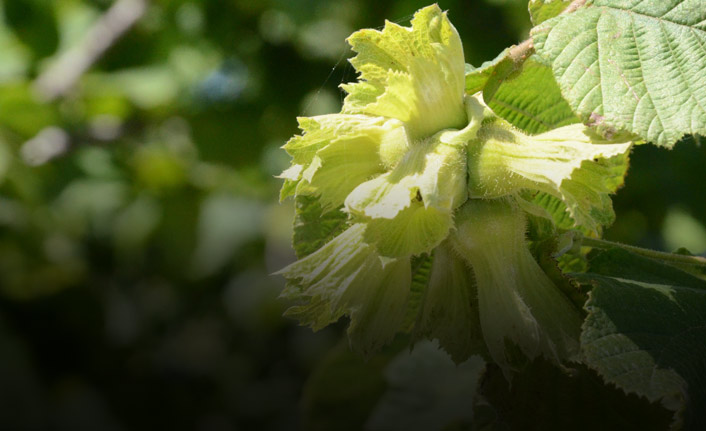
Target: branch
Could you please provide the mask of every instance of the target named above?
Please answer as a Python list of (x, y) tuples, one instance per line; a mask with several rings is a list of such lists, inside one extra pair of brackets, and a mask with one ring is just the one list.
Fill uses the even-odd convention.
[(509, 51), (508, 55), (515, 65), (515, 69), (517, 69), (523, 64), (525, 60), (535, 52), (533, 42), (534, 41), (530, 38), (517, 45), (512, 46)]
[[(513, 62), (515, 71), (520, 68), (526, 59), (536, 52), (533, 43), (532, 38), (530, 38), (517, 45), (511, 47), (508, 55)], [(575, 0), (567, 6), (560, 14), (561, 15), (571, 13), (575, 11), (586, 4), (587, 0)]]
[(582, 245), (595, 248), (604, 249), (608, 249), (614, 247), (620, 248), (642, 256), (671, 263), (706, 268), (706, 258), (699, 256), (695, 256), (676, 254), (652, 250), (596, 238), (582, 237)]
[(93, 25), (79, 44), (65, 53), (36, 79), (35, 88), (43, 99), (50, 101), (67, 93), (76, 83), (81, 76), (122, 36), (144, 15), (147, 7), (147, 0), (117, 0)]

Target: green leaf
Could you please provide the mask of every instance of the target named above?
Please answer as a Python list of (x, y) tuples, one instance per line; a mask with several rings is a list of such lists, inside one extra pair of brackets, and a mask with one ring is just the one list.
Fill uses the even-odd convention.
[(552, 19), (533, 29), (532, 34), (537, 53), (543, 62), (550, 65), (565, 97), (572, 108), (584, 122), (598, 126), (607, 134), (617, 131), (627, 131), (657, 145), (670, 147), (685, 134), (706, 135), (706, 26), (703, 0), (676, 0), (631, 2), (616, 0), (595, 0), (592, 5)]
[(607, 381), (629, 392), (643, 396), (652, 401), (660, 400), (665, 407), (678, 412), (674, 426), (697, 430), (706, 428), (706, 412), (702, 409), (706, 402), (706, 298), (706, 282), (667, 265), (617, 249), (612, 249), (599, 255), (591, 261), (590, 274), (574, 275), (578, 280), (594, 285), (585, 308), (589, 314), (584, 324), (581, 342), (586, 364), (597, 371)]
[(630, 279), (653, 284), (673, 284), (697, 289), (706, 288), (706, 281), (697, 278), (664, 262), (656, 266), (653, 260), (619, 248), (608, 250), (591, 259), (591, 272), (617, 278)]
[(559, 199), (547, 193), (525, 191), (518, 196), (517, 200), (524, 210), (534, 216), (550, 220), (552, 221), (552, 226), (562, 230), (568, 230), (574, 228), (574, 222), (570, 215), (566, 210), (566, 205)]
[(528, 7), (531, 19), (533, 25), (537, 25), (560, 14), (571, 2), (571, 0), (530, 0)]
[(503, 82), (488, 104), (494, 112), (525, 132), (531, 134), (536, 134), (548, 131), (563, 126), (579, 122), (578, 118), (564, 99), (552, 73), (551, 68), (530, 58), (525, 62), (522, 70), (518, 76)]
[(390, 362), (385, 371), (385, 377), (388, 383), (388, 389), (374, 410), (364, 429), (372, 431), (439, 431), (443, 429), (465, 429), (471, 425), (473, 420), (472, 403), (480, 377), (485, 369), (485, 363), (477, 356), (457, 365), (433, 342), (421, 342), (416, 344), (412, 352), (404, 351), (400, 353)]
[(514, 62), (509, 57), (509, 49), (505, 49), (492, 60), (487, 61), (483, 63), (477, 69), (470, 65), (466, 65), (465, 84), (465, 93), (471, 95), (483, 90), (485, 100), (491, 99), (494, 93), (498, 88), (504, 79), (508, 77), (513, 72), (515, 68)]
[(298, 258), (302, 258), (316, 251), (328, 241), (342, 232), (347, 228), (347, 214), (338, 209), (323, 212), (318, 198), (311, 196), (302, 195), (295, 198), (295, 211), (293, 239), (293, 247)]
[(437, 4), (418, 10), (411, 22), (412, 28), (403, 27), (388, 21), (382, 31), (367, 29), (354, 33), (348, 40), (357, 55), (349, 61), (360, 74), (361, 82), (343, 85), (343, 89), (349, 93), (344, 102), (343, 113), (360, 113), (393, 118), (404, 121), (412, 140), (425, 138), (445, 128), (462, 128), (467, 121), (463, 105), (464, 73), (465, 66), (462, 46), (458, 33)]

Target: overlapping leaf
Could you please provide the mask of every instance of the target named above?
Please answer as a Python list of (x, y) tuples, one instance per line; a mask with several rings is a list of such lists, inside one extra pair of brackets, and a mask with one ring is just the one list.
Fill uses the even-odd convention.
[(571, 2), (571, 0), (530, 0), (528, 7), (531, 19), (533, 24), (537, 25), (560, 14)]
[(524, 65), (522, 70), (518, 76), (502, 83), (493, 96), (491, 100), (487, 101), (489, 106), (494, 112), (525, 132), (531, 134), (543, 133), (556, 128), (578, 122), (579, 120), (563, 97), (550, 68), (530, 58)]
[(652, 401), (661, 400), (665, 407), (679, 412), (675, 426), (683, 424), (686, 429), (705, 429), (706, 415), (703, 410), (706, 400), (706, 282), (672, 267), (621, 250), (613, 249), (591, 260), (591, 273), (576, 276), (579, 280), (594, 285), (585, 308), (590, 313), (584, 324), (581, 342), (586, 364), (596, 370), (608, 381), (627, 391), (643, 396)]
[(685, 134), (706, 135), (706, 9), (702, 0), (657, 0), (643, 1), (595, 0), (591, 5), (546, 21), (531, 32), (537, 52), (542, 61), (551, 66), (565, 98), (583, 121), (599, 126), (607, 134), (625, 130), (657, 145), (670, 147)]
[(504, 49), (495, 59), (485, 62), (476, 68), (470, 65), (466, 65), (465, 86), (465, 90), (467, 94), (474, 94), (479, 91), (483, 91), (484, 97), (487, 100), (492, 98), (495, 92), (505, 79), (511, 76), (515, 69), (515, 65), (509, 55), (509, 49)]

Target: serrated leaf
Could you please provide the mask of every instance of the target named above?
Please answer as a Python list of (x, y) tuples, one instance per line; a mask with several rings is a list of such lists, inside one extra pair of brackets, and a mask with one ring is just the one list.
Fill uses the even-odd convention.
[(706, 412), (702, 409), (706, 402), (706, 282), (667, 265), (617, 249), (612, 249), (601, 254), (591, 261), (590, 273), (575, 276), (578, 280), (594, 285), (585, 308), (589, 314), (584, 324), (581, 342), (586, 364), (597, 371), (605, 379), (626, 391), (646, 397), (650, 401), (660, 400), (665, 407), (678, 412), (675, 428), (699, 430), (706, 428)]
[(293, 237), (292, 242), (297, 257), (302, 258), (312, 253), (317, 250), (327, 242), (342, 232), (346, 229), (347, 214), (337, 209), (326, 212), (322, 211), (318, 197), (302, 195), (295, 198), (295, 215), (293, 229)]
[(566, 230), (574, 227), (574, 222), (569, 214), (566, 210), (566, 205), (559, 199), (546, 193), (538, 192), (532, 200), (535, 204), (539, 205), (545, 209), (551, 216), (557, 228)]
[[(655, 265), (653, 260), (645, 257), (641, 257), (620, 249), (612, 249), (608, 252), (604, 252), (591, 259), (591, 271), (612, 277), (636, 280), (647, 283), (658, 284), (672, 284), (699, 289), (706, 288), (706, 281), (700, 279), (679, 269), (675, 269), (672, 265), (662, 263)], [(625, 265), (626, 261), (629, 265)]]
[(469, 427), (473, 420), (472, 402), (475, 394), (479, 379), (485, 368), (483, 360), (475, 356), (461, 364), (456, 364), (434, 343), (426, 341), (416, 344), (412, 352), (403, 351), (389, 363), (385, 371), (388, 389), (374, 410), (365, 429), (372, 431), (439, 431), (453, 427), (457, 429), (463, 426)]
[(530, 0), (528, 7), (531, 19), (533, 25), (537, 25), (560, 14), (571, 2), (571, 0)]
[(550, 68), (530, 58), (525, 62), (521, 72), (515, 78), (504, 81), (497, 90), (488, 105), (494, 112), (525, 132), (531, 134), (543, 133), (553, 129), (580, 121), (563, 97)]
[(670, 147), (686, 134), (706, 135), (706, 9), (702, 0), (656, 0), (633, 2), (614, 0), (594, 0), (592, 5), (552, 19), (533, 29), (532, 34), (537, 53), (543, 62), (551, 66), (565, 98), (583, 121), (600, 127), (604, 132), (627, 131), (657, 145)]

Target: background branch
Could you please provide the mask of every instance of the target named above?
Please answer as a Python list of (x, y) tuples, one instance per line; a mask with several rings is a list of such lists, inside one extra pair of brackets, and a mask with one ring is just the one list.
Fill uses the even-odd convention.
[(95, 23), (86, 34), (84, 38), (79, 45), (69, 50), (39, 76), (35, 82), (35, 88), (43, 99), (50, 101), (62, 96), (72, 88), (83, 74), (122, 36), (144, 15), (147, 7), (147, 0), (117, 0)]

